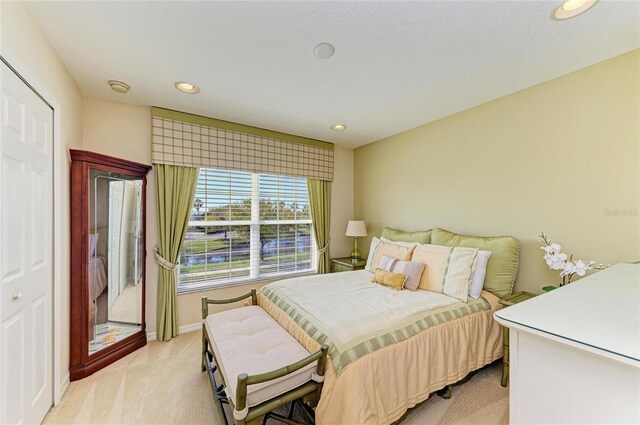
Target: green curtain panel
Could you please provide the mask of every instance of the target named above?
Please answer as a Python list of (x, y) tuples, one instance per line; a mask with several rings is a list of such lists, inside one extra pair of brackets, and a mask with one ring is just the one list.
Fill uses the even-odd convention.
[(177, 265), (181, 248), (185, 237), (199, 173), (198, 168), (176, 166), (170, 165), (155, 165), (158, 223), (158, 245), (153, 252), (159, 264), (157, 303), (157, 341), (168, 341), (178, 335), (177, 300)]
[(317, 272), (321, 274), (330, 273), (330, 257), (329, 252), (330, 230), (331, 189), (331, 182), (325, 180), (307, 179), (308, 192), (315, 239), (318, 249), (318, 261)]

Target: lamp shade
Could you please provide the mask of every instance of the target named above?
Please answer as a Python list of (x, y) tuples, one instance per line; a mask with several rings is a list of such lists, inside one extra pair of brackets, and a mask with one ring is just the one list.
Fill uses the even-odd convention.
[(364, 221), (350, 220), (348, 223), (345, 235), (346, 236), (356, 237), (367, 236), (367, 232), (366, 227)]

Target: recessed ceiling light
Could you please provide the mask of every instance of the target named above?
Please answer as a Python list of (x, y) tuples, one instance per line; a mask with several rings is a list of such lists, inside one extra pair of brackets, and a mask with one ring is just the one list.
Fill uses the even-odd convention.
[(196, 86), (192, 84), (185, 82), (177, 82), (174, 84), (177, 89), (185, 93), (194, 94), (200, 93), (200, 89)]
[(566, 0), (562, 5), (555, 9), (553, 13), (552, 18), (556, 20), (564, 20), (572, 18), (578, 15), (583, 13), (593, 7), (599, 0)]
[(130, 86), (127, 84), (123, 82), (115, 80), (109, 80), (108, 83), (112, 90), (118, 93), (122, 94), (126, 93), (130, 90)]
[(329, 43), (322, 43), (315, 46), (314, 50), (314, 54), (319, 58), (327, 58), (331, 57), (334, 53), (335, 49), (333, 45)]
[(335, 124), (331, 126), (331, 129), (335, 131), (341, 131), (346, 129), (347, 128), (346, 125), (342, 124)]

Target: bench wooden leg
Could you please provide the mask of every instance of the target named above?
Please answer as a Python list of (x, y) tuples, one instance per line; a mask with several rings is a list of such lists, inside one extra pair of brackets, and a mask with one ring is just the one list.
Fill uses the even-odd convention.
[(207, 351), (207, 339), (205, 326), (203, 324), (202, 331), (202, 345), (201, 360), (202, 358), (201, 365), (201, 371), (204, 371), (203, 372), (207, 370), (207, 363), (206, 365), (207, 357), (206, 355)]
[(294, 413), (295, 403), (297, 402), (293, 401), (290, 404), (287, 416), (289, 419), (293, 419)]
[[(221, 417), (224, 425), (228, 425), (226, 414), (224, 408), (224, 404), (229, 404), (222, 384), (218, 385), (215, 379), (214, 373), (216, 372), (218, 366), (212, 365), (213, 359), (213, 355), (209, 353), (205, 348), (203, 356), (203, 364), (206, 365), (206, 370), (209, 376), (209, 379), (213, 394), (214, 401)], [(205, 340), (208, 345), (208, 341), (205, 338)]]
[(300, 399), (300, 404), (307, 419), (309, 420), (311, 424), (315, 424), (315, 413), (313, 409), (301, 400)]

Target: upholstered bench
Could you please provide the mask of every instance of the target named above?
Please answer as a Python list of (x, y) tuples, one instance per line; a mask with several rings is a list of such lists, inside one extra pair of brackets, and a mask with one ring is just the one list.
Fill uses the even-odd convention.
[[(293, 424), (293, 403), (287, 418), (271, 411), (290, 402), (300, 401), (302, 397), (314, 393), (318, 398), (324, 376), (327, 349), (324, 345), (318, 352), (311, 354), (259, 306), (255, 305), (256, 295), (253, 291), (243, 296), (228, 300), (213, 300), (202, 297), (203, 333), (202, 369), (208, 371), (215, 397), (218, 402), (223, 419), (227, 423), (223, 404), (228, 403), (233, 410), (234, 421), (237, 425), (260, 423), (269, 418), (284, 419)], [(208, 305), (236, 302), (252, 297), (253, 305), (208, 315)], [(312, 410), (300, 403), (307, 418), (313, 421)], [(224, 384), (218, 387), (214, 375), (217, 368)]]

